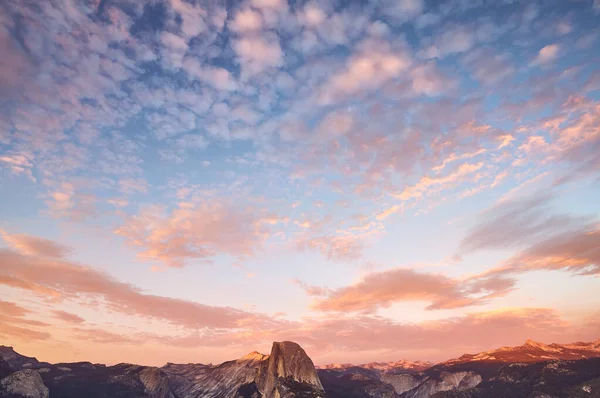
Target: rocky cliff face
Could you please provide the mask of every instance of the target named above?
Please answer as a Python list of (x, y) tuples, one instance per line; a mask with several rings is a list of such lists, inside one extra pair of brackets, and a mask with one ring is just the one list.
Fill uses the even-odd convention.
[(311, 360), (306, 353), (298, 344), (291, 342), (274, 342), (270, 355), (264, 355), (257, 352), (253, 352), (237, 360), (228, 362), (218, 365), (189, 364), (185, 365), (167, 364), (162, 369), (168, 376), (177, 397), (238, 398), (318, 397), (323, 395), (323, 388)]
[(172, 382), (177, 397), (189, 397), (226, 398), (251, 397), (257, 390), (255, 382), (258, 376), (260, 368), (268, 356), (259, 353), (253, 352), (237, 360), (229, 361), (219, 365), (185, 364), (168, 364), (162, 368)]
[(49, 398), (49, 390), (44, 384), (40, 375), (37, 371), (30, 369), (24, 369), (16, 372), (4, 378), (0, 382), (0, 396), (12, 396), (28, 398)]
[(464, 372), (442, 372), (438, 378), (430, 377), (426, 376), (417, 386), (405, 393), (404, 397), (409, 398), (428, 398), (439, 392), (446, 391), (453, 391), (458, 392), (470, 389), (478, 385), (482, 382), (482, 377), (474, 372)]
[(324, 393), (323, 387), (315, 369), (313, 362), (302, 348), (298, 344), (287, 341), (282, 342), (274, 342), (272, 347), (271, 354), (263, 362), (259, 372), (259, 376), (257, 382), (258, 388), (265, 398), (273, 398), (283, 397), (287, 390), (301, 389), (306, 394), (313, 393), (316, 397)]

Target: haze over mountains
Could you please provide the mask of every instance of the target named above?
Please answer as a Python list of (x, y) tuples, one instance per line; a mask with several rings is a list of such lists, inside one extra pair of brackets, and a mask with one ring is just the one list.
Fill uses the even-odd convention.
[(332, 364), (315, 368), (311, 359), (299, 345), (290, 341), (274, 342), (270, 355), (265, 355), (255, 351), (238, 359), (216, 365), (168, 363), (160, 368), (127, 364), (108, 366), (86, 362), (52, 364), (19, 354), (12, 347), (0, 346), (0, 398), (19, 398), (131, 397), (140, 398), (291, 398), (295, 397), (318, 398), (360, 398), (529, 397), (600, 397), (600, 341), (548, 345), (528, 340), (522, 346), (506, 347), (475, 354), (468, 354), (436, 364), (417, 361), (375, 362), (360, 365), (344, 364)]

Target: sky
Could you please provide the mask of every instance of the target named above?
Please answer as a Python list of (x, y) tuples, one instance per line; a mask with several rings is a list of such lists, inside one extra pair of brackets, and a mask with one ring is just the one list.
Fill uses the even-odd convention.
[(1, 2), (0, 12), (0, 343), (41, 360), (162, 365), (168, 362), (218, 363), (257, 350), (268, 354), (272, 341), (292, 340), (301, 344), (316, 363), (388, 361), (401, 359), (438, 361), (535, 339), (546, 343), (600, 340), (600, 2), (596, 0), (384, 0), (380, 1), (190, 0), (49, 0), (41, 2)]

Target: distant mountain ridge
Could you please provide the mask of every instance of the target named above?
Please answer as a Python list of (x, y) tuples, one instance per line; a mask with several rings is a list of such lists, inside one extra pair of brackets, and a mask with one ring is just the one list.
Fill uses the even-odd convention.
[(323, 398), (325, 394), (311, 359), (297, 343), (285, 341), (274, 342), (269, 355), (252, 352), (239, 359), (216, 365), (190, 364), (167, 364), (161, 368), (126, 364), (108, 366), (86, 362), (59, 364), (51, 364), (40, 362), (35, 358), (20, 355), (10, 347), (0, 346), (0, 368), (4, 372), (0, 387), (0, 397), (16, 397), (48, 398), (48, 390), (51, 397), (72, 398), (95, 398), (116, 397), (139, 398), (190, 398), (194, 397), (227, 398)]
[(569, 344), (557, 344), (555, 343), (547, 345), (533, 340), (527, 340), (523, 345), (515, 347), (502, 347), (498, 349), (477, 353), (479, 354), (465, 354), (458, 358), (442, 362), (444, 364), (451, 364), (475, 361), (521, 362), (537, 362), (547, 360), (574, 360), (600, 357), (600, 340), (592, 342), (580, 342)]
[(600, 397), (600, 341), (565, 344), (544, 344), (528, 339), (522, 346), (504, 347), (475, 354), (466, 354), (457, 358), (434, 364), (418, 361), (373, 362), (361, 365), (333, 364), (315, 368), (311, 359), (298, 344), (291, 342), (274, 342), (270, 355), (265, 355), (254, 351), (238, 359), (216, 365), (168, 363), (160, 368), (127, 364), (109, 366), (87, 362), (51, 364), (16, 353), (12, 347), (0, 346), (0, 397), (5, 398), (105, 398), (109, 397), (146, 398), (420, 398), (477, 398), (500, 397), (547, 398)]
[[(495, 396), (494, 391), (510, 391), (505, 395), (497, 395), (503, 397), (566, 397), (579, 396), (569, 389), (569, 395), (530, 395), (535, 388), (535, 381), (550, 384), (545, 378), (550, 376), (558, 379), (566, 386), (570, 386), (570, 379), (577, 380), (574, 376), (579, 373), (587, 381), (586, 377), (600, 377), (600, 340), (592, 342), (580, 342), (569, 344), (544, 344), (528, 339), (522, 346), (506, 347), (474, 354), (468, 354), (435, 364), (417, 361), (374, 362), (361, 365), (345, 364), (332, 364), (318, 367), (318, 373), (329, 396), (342, 398), (407, 398), (452, 397), (470, 398)], [(600, 397), (600, 378), (597, 388), (593, 390), (596, 395), (584, 395), (588, 397)], [(590, 366), (598, 366), (597, 372), (588, 372)], [(561, 387), (552, 384), (553, 391), (560, 391)], [(564, 378), (570, 372), (575, 372), (568, 381)], [(592, 391), (593, 380), (591, 384), (582, 386)], [(520, 384), (518, 377), (522, 377), (528, 383)], [(511, 379), (505, 375), (519, 374)], [(535, 374), (538, 370), (542, 374)]]
[(380, 371), (389, 371), (393, 369), (418, 372), (426, 369), (434, 365), (434, 362), (422, 361), (418, 361), (398, 360), (400, 361), (380, 362), (372, 362), (358, 365), (354, 365), (349, 363), (337, 364), (330, 364), (322, 366), (317, 366), (317, 369), (343, 369), (357, 366), (362, 368)]
[(315, 367), (320, 370), (347, 369), (357, 367), (381, 371), (388, 371), (394, 369), (403, 369), (411, 371), (422, 371), (436, 365), (443, 364), (451, 364), (472, 361), (528, 362), (532, 362), (557, 359), (571, 360), (600, 357), (600, 340), (589, 342), (579, 342), (567, 344), (552, 343), (548, 345), (529, 339), (523, 345), (512, 347), (506, 346), (496, 349), (475, 354), (465, 354), (459, 357), (437, 363), (428, 361), (414, 361), (404, 360), (385, 362), (371, 362), (362, 364), (342, 363), (334, 363)]

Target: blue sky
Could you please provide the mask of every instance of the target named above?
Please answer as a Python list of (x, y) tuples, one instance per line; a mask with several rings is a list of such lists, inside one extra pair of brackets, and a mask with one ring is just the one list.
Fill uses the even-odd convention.
[(1, 339), (40, 359), (146, 363), (223, 361), (256, 349), (267, 350), (272, 340), (298, 340), (319, 363), (398, 359), (436, 360), (532, 338), (549, 341), (598, 339), (600, 302), (599, 162), (600, 126), (600, 3), (589, 0), (513, 1), (405, 0), (369, 2), (254, 0), (227, 3), (184, 0), (155, 0), (147, 3), (125, 0), (64, 0), (32, 6), (16, 2), (0, 6), (0, 182), (0, 260)]

